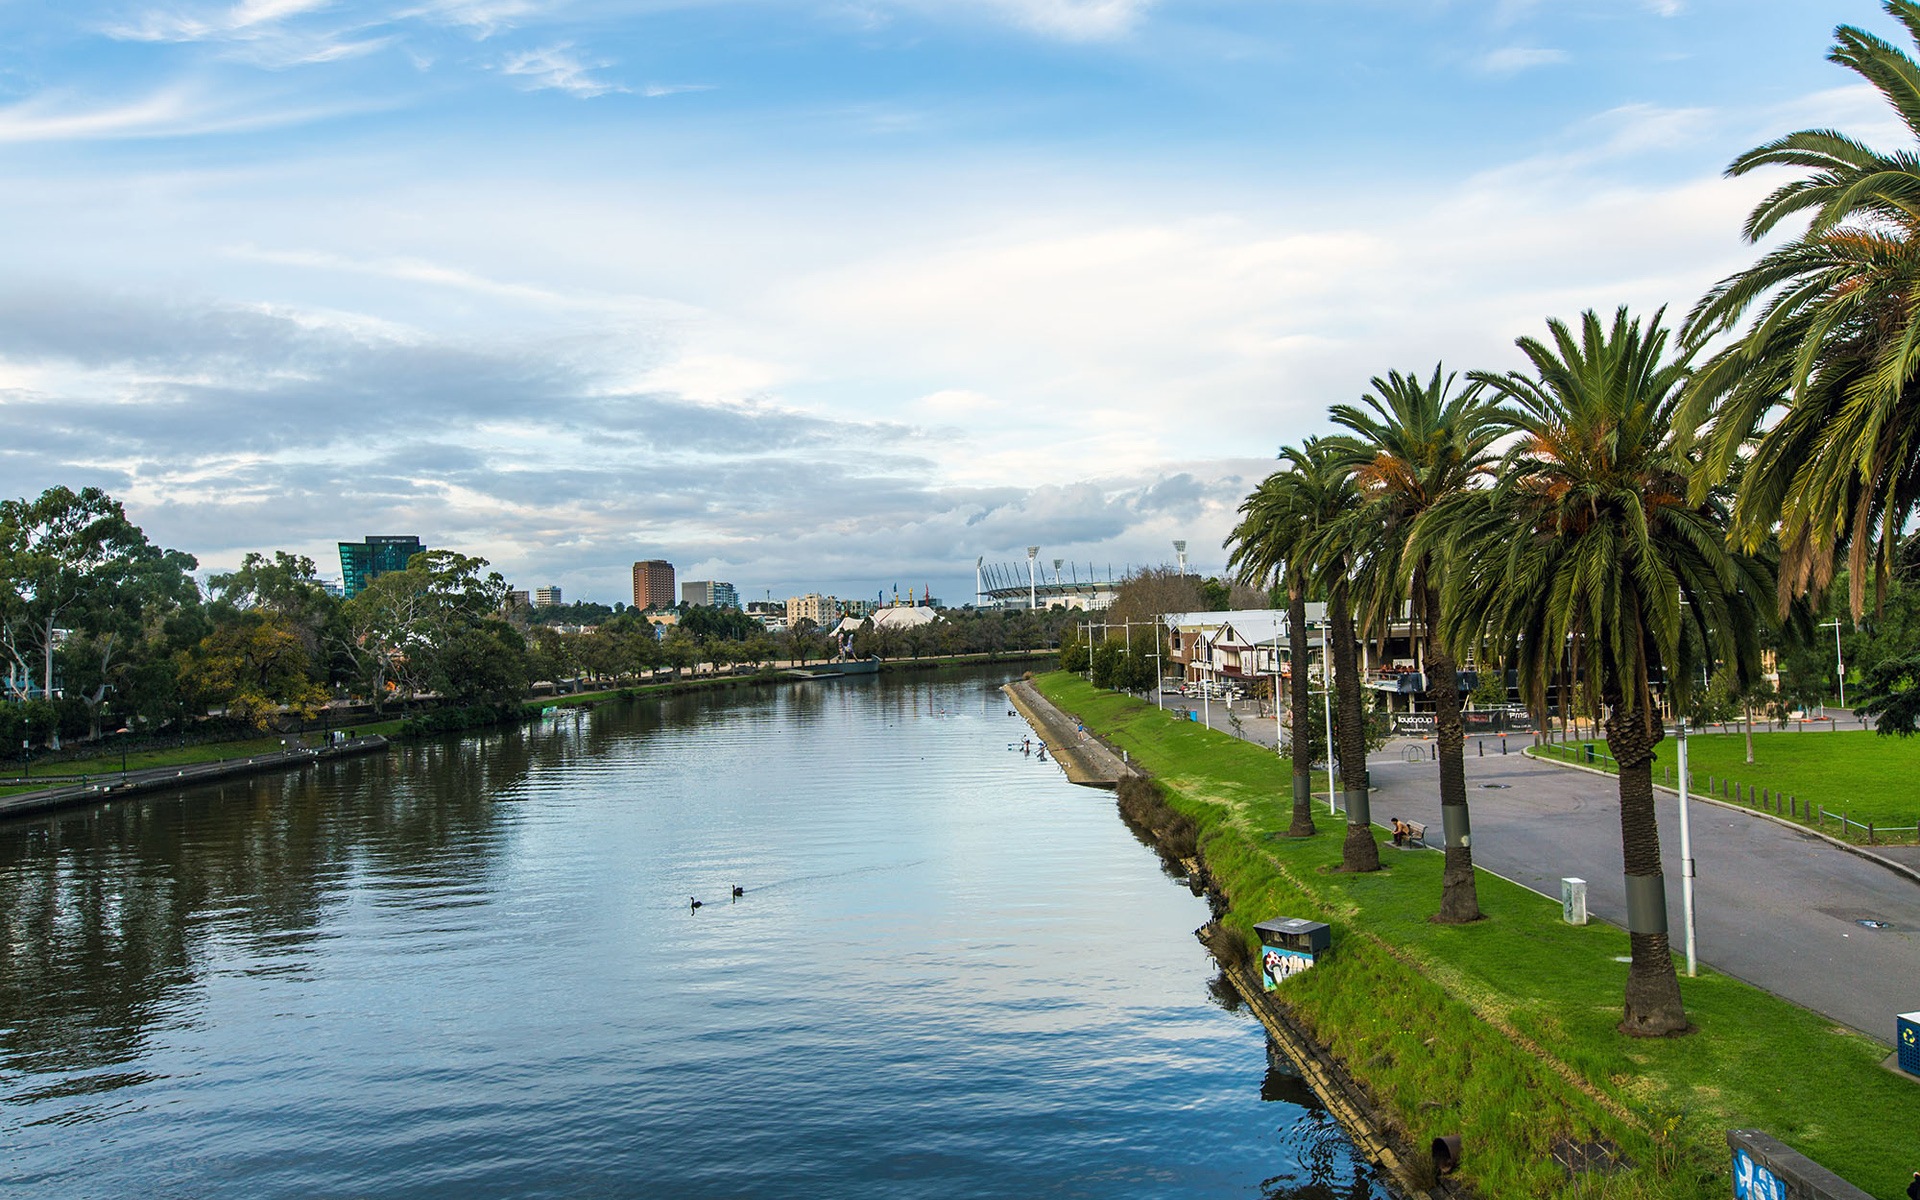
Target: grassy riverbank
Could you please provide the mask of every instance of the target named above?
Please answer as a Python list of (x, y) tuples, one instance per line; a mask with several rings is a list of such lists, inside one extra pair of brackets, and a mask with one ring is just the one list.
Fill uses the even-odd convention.
[[(1879, 1067), (1887, 1048), (1739, 981), (1709, 972), (1680, 982), (1696, 1032), (1683, 1038), (1642, 1042), (1616, 1033), (1625, 978), (1626, 934), (1607, 925), (1566, 926), (1556, 903), (1482, 872), (1477, 885), (1488, 919), (1470, 926), (1437, 926), (1426, 921), (1438, 903), (1441, 854), (1381, 852), (1389, 870), (1362, 876), (1338, 875), (1341, 831), (1322, 813), (1313, 839), (1284, 839), (1291, 807), (1289, 765), (1274, 754), (1054, 671), (1035, 680), (1046, 696), (1105, 736), (1153, 774), (1173, 807), (1194, 821), (1209, 869), (1232, 904), (1226, 927), (1251, 942), (1251, 924), (1277, 915), (1325, 919), (1335, 927), (1335, 953), (1328, 962), (1288, 983), (1288, 1003), (1418, 1146), (1443, 1133), (1465, 1137), (1464, 1179), (1483, 1197), (1716, 1197), (1732, 1194), (1724, 1132), (1737, 1126), (1763, 1128), (1875, 1194), (1897, 1195), (1912, 1176), (1908, 1148), (1920, 1087)], [(1635, 1166), (1612, 1175), (1568, 1175), (1553, 1159), (1558, 1145), (1614, 1143)]]

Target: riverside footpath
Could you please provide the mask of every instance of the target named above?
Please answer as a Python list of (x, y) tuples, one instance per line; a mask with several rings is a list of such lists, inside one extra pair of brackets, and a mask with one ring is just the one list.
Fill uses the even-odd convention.
[[(1755, 970), (1707, 965), (1735, 959), (1703, 920), (1703, 969), (1679, 980), (1691, 1028), (1684, 1036), (1640, 1040), (1618, 1032), (1629, 939), (1604, 918), (1577, 927), (1562, 922), (1557, 879), (1583, 869), (1602, 918), (1613, 904), (1600, 882), (1620, 876), (1614, 780), (1507, 756), (1512, 780), (1492, 778), (1470, 759), (1480, 922), (1434, 924), (1444, 859), (1434, 849), (1396, 850), (1378, 833), (1382, 871), (1342, 872), (1341, 825), (1320, 804), (1312, 837), (1290, 838), (1290, 768), (1275, 752), (1057, 671), (1034, 678), (1035, 689), (1115, 749), (1126, 750), (1166, 807), (1152, 827), (1175, 830), (1181, 821), (1224, 908), (1210, 945), (1224, 965), (1257, 954), (1254, 923), (1295, 916), (1329, 923), (1333, 947), (1314, 968), (1289, 979), (1273, 998), (1364, 1090), (1390, 1129), (1414, 1146), (1457, 1134), (1470, 1149), (1456, 1178), (1480, 1197), (1706, 1197), (1732, 1195), (1730, 1130), (1761, 1130), (1875, 1197), (1902, 1194), (1920, 1163), (1911, 1124), (1920, 1102), (1915, 1079), (1887, 1068), (1886, 1034), (1860, 1013), (1875, 1002), (1871, 988), (1906, 971), (1895, 960), (1905, 936), (1851, 959), (1854, 937), (1900, 929), (1836, 929), (1827, 894), (1812, 896), (1793, 878), (1766, 922), (1811, 906), (1820, 919), (1777, 936), (1749, 935)], [(1376, 816), (1422, 819), (1414, 803), (1429, 795), (1437, 824), (1437, 771), (1419, 742), (1410, 762), (1389, 747), (1376, 757)], [(1800, 953), (1794, 938), (1811, 939), (1817, 973), (1869, 972), (1877, 982), (1799, 1001), (1771, 967)], [(1904, 883), (1904, 876), (1820, 842), (1811, 875), (1856, 866)], [(1735, 834), (1704, 819), (1696, 806), (1696, 857)], [(1509, 841), (1517, 864), (1534, 857), (1531, 887), (1500, 872)], [(1771, 882), (1788, 874), (1764, 860), (1725, 868)], [(1737, 895), (1702, 891), (1700, 901), (1734, 907)], [(1541, 827), (1529, 847), (1510, 834), (1522, 824)], [(1830, 885), (1834, 894), (1865, 886), (1872, 875)], [(1721, 823), (1763, 821), (1744, 812), (1724, 812)], [(1564, 803), (1549, 809), (1542, 798), (1569, 786)], [(1674, 886), (1676, 951), (1682, 945)]]

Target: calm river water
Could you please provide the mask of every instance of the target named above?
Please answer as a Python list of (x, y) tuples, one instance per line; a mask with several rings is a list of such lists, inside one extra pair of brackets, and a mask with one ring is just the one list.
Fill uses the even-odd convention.
[(872, 679), (622, 705), (320, 768), (0, 828), (0, 1194), (41, 1197), (1094, 1197), (1175, 1196), (1386, 1197), (1309, 1092), (1266, 1063), (1260, 1026), (1212, 1000), (1210, 962), (1190, 933), (1208, 914), (1122, 826), (1108, 793), (1069, 786), (1055, 768), (1006, 750), (1026, 729), (995, 690), (1007, 674), (978, 671), (912, 680)]

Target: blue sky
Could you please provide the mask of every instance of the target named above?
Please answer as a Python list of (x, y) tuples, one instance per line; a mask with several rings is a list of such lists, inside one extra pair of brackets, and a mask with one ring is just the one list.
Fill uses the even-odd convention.
[(1152, 564), (1185, 537), (1205, 566), (1279, 444), (1325, 429), (1325, 410), (1388, 369), (1510, 368), (1513, 337), (1588, 307), (1687, 305), (1750, 256), (1737, 222), (1768, 182), (1719, 177), (1738, 151), (1798, 127), (1834, 125), (1889, 145), (1897, 131), (1851, 75), (1823, 61), (1834, 24), (1895, 28), (1868, 0), (1213, 0), (858, 0), (823, 2), (451, 0), (73, 4), (0, 0), (0, 494), (95, 482), (122, 497), (155, 539), (226, 567), (248, 550), (299, 549), (336, 573), (335, 540), (402, 532), (489, 558), (521, 586), (560, 583), (572, 597), (623, 599), (628, 562), (659, 556), (759, 595), (923, 586), (966, 600), (975, 556)]

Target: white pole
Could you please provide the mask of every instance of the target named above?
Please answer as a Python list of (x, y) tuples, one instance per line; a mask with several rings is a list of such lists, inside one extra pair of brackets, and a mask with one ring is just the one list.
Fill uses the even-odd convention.
[(1839, 694), (1839, 704), (1841, 708), (1845, 708), (1844, 678), (1844, 664), (1842, 660), (1841, 639), (1840, 635), (1841, 623), (1837, 618), (1833, 623), (1836, 641), (1836, 660)]
[(1695, 977), (1697, 968), (1693, 885), (1695, 870), (1691, 851), (1688, 797), (1688, 748), (1685, 719), (1680, 718), (1677, 733), (1679, 784), (1678, 788), (1682, 867), (1683, 911), (1688, 977)]
[(1211, 647), (1205, 639), (1201, 638), (1198, 642), (1205, 653), (1205, 674), (1201, 680), (1203, 696), (1203, 722), (1210, 730), (1211, 654)]
[(1281, 695), (1281, 663), (1279, 649), (1279, 626), (1277, 622), (1274, 643), (1273, 678), (1274, 678), (1273, 693), (1276, 727), (1276, 754), (1285, 754), (1281, 744), (1283, 732), (1281, 717), (1282, 706)]
[(1327, 768), (1329, 787), (1329, 815), (1336, 814), (1335, 764), (1333, 726), (1331, 711), (1331, 701), (1333, 690), (1333, 666), (1331, 658), (1331, 649), (1326, 630), (1323, 625), (1323, 697), (1325, 709)]

